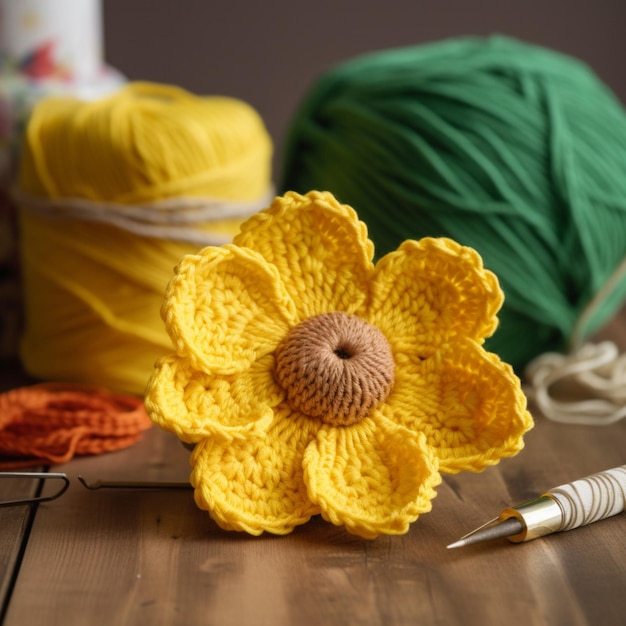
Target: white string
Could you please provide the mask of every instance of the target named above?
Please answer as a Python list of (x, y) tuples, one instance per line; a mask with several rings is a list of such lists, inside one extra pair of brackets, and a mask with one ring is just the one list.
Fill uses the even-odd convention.
[[(626, 276), (626, 256), (599, 291), (587, 305), (578, 319), (572, 333), (569, 344), (569, 354), (547, 353), (538, 356), (528, 364), (524, 373), (526, 381), (525, 390), (528, 396), (533, 398), (544, 415), (551, 420), (564, 423), (590, 425), (606, 425), (614, 423), (626, 417), (626, 354), (620, 355), (616, 344), (608, 341), (597, 344), (583, 343), (584, 332), (589, 321), (617, 286)], [(558, 400), (552, 395), (559, 382), (570, 384), (570, 389), (587, 394), (591, 399), (566, 401)]]
[[(605, 425), (614, 423), (626, 417), (626, 354), (620, 355), (617, 346), (612, 342), (606, 341), (596, 344), (587, 343), (573, 354), (544, 353), (530, 362), (525, 371), (526, 385), (525, 390), (528, 396), (533, 398), (543, 415), (553, 421), (572, 424), (595, 425)], [(578, 392), (583, 392), (591, 399), (565, 401), (556, 399), (553, 394), (558, 383), (567, 383)]]
[(260, 198), (250, 201), (232, 201), (220, 199), (200, 197), (182, 197), (168, 198), (140, 205), (95, 201), (82, 198), (46, 198), (29, 195), (17, 190), (13, 190), (13, 197), (18, 204), (36, 214), (51, 219), (73, 219), (108, 224), (140, 236), (173, 240), (200, 245), (221, 245), (232, 240), (232, 235), (196, 228), (200, 224), (205, 225), (215, 220), (242, 218), (248, 217), (269, 206), (274, 197), (274, 188), (270, 187)]
[(577, 320), (569, 341), (569, 350), (572, 352), (576, 351), (581, 347), (588, 322), (615, 289), (620, 282), (626, 278), (626, 256), (615, 269), (609, 278), (593, 298), (586, 306)]

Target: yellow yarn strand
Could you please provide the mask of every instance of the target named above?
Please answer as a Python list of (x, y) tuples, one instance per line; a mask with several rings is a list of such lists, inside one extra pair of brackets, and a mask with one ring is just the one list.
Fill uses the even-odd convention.
[(156, 359), (172, 347), (159, 314), (164, 291), (173, 268), (184, 255), (196, 252), (201, 241), (222, 243), (235, 235), (244, 217), (266, 206), (271, 195), (271, 141), (259, 115), (248, 105), (232, 98), (196, 96), (176, 87), (134, 82), (108, 98), (89, 103), (62, 96), (43, 100), (34, 109), (26, 131), (17, 194), (20, 205), (22, 267), (25, 304), (25, 329), (21, 344), (21, 358), (28, 372), (41, 379), (95, 383), (120, 391), (142, 394)]

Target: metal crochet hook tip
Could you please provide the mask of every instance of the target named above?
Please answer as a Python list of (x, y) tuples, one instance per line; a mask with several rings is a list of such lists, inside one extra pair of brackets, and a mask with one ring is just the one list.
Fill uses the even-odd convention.
[(110, 489), (192, 489), (191, 484), (183, 482), (143, 482), (121, 481), (88, 481), (80, 474), (78, 478), (82, 485), (89, 490)]
[(447, 546), (448, 549), (452, 549), (466, 546), (490, 540), (502, 538), (507, 538), (518, 534), (524, 530), (524, 525), (520, 520), (513, 518), (502, 520), (496, 518), (484, 524), (467, 534), (457, 541)]
[(63, 482), (60, 488), (53, 494), (44, 496), (40, 495), (24, 499), (8, 501), (0, 501), (0, 507), (5, 507), (39, 503), (53, 500), (58, 498), (65, 493), (69, 486), (70, 482), (66, 474), (62, 473), (34, 472), (0, 472), (0, 478), (36, 478), (44, 480), (59, 480)]

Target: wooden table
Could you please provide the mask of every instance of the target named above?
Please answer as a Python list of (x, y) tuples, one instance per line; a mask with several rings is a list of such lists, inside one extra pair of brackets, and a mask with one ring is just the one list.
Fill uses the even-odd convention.
[[(517, 545), (504, 540), (450, 551), (445, 546), (496, 514), (505, 506), (529, 500), (549, 488), (626, 462), (626, 421), (604, 427), (560, 425), (535, 414), (536, 428), (527, 435), (525, 451), (480, 474), (464, 473), (444, 478), (431, 513), (421, 517), (405, 536), (362, 540), (317, 518), (285, 537), (255, 537), (222, 531), (194, 504), (191, 490), (86, 490), (77, 479), (79, 474), (90, 480), (185, 481), (188, 474), (188, 452), (170, 436), (153, 427), (138, 445), (125, 451), (76, 460), (52, 470), (67, 473), (72, 485), (62, 498), (37, 506), (0, 509), (0, 622), (5, 626), (45, 625), (82, 626), (142, 624), (240, 626), (441, 624), (466, 626), (491, 624), (623, 626), (626, 621), (626, 513), (576, 530)], [(626, 315), (603, 334), (618, 338), (622, 348), (626, 347)], [(38, 488), (32, 481), (22, 481), (19, 490), (24, 494)]]

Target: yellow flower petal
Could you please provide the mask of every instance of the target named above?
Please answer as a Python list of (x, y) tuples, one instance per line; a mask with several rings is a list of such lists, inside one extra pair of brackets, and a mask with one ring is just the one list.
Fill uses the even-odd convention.
[(314, 437), (319, 427), (316, 422), (297, 415), (289, 415), (278, 410), (274, 421), (264, 438), (251, 436), (248, 440), (228, 442), (216, 439), (205, 439), (196, 446), (191, 459), (192, 467), (191, 482), (195, 489), (195, 501), (200, 508), (207, 511), (222, 529), (244, 531), (257, 536), (265, 531), (276, 534), (286, 534), (319, 512), (319, 508), (309, 501), (302, 475), (302, 459), (306, 445)]
[(338, 202), (329, 193), (311, 192), (303, 196), (290, 191), (284, 196), (276, 199), (270, 208), (252, 217), (242, 225), (240, 234), (234, 238), (235, 244), (255, 249), (270, 263), (276, 266), (287, 290), (294, 300), (301, 320), (317, 314), (333, 311), (353, 312), (366, 298), (368, 281), (373, 268), (373, 244), (367, 238), (366, 228), (351, 208)]
[(440, 472), (455, 473), (464, 470), (477, 472), (497, 463), (502, 457), (513, 456), (523, 448), (523, 434), (532, 428), (533, 424), (519, 380), (510, 366), (504, 363), (495, 355), (487, 352), (473, 341), (459, 339), (451, 346), (445, 348), (424, 361), (405, 359), (398, 365), (394, 389), (383, 412), (390, 418), (411, 430), (423, 432), (439, 458)]
[(432, 498), (436, 496), (434, 488), (441, 480), (433, 451), (425, 443), (425, 438), (419, 433), (413, 434), (384, 419), (367, 419), (354, 426), (342, 428), (323, 428), (307, 448), (304, 459), (305, 480), (311, 501), (319, 503), (324, 518), (337, 525), (343, 525), (354, 534), (370, 539), (382, 534), (403, 534), (420, 514), (430, 511)]
[(503, 302), (503, 295), (494, 274), (483, 268), (481, 258), (474, 250), (447, 239), (424, 238), (418, 241), (405, 241), (396, 252), (388, 254), (377, 263), (371, 290), (371, 301), (362, 314), (385, 333), (394, 350), (428, 356), (441, 345), (459, 336), (469, 337), (481, 343), (494, 331), (497, 325), (496, 314)]
[(272, 352), (294, 322), (295, 308), (284, 288), (276, 270), (254, 251), (228, 245), (220, 248), (207, 247), (198, 254), (185, 256), (176, 269), (176, 274), (168, 286), (162, 310), (167, 329), (179, 355), (189, 357), (194, 367), (201, 370), (220, 372), (226, 374), (244, 370), (259, 357)]
[[(484, 269), (479, 254), (448, 239), (410, 240), (372, 266), (373, 246), (355, 212), (325, 192), (289, 193), (244, 223), (233, 245), (206, 249), (183, 259), (168, 287), (162, 313), (177, 353), (158, 362), (147, 392), (146, 404), (154, 422), (195, 446), (192, 459), (196, 503), (223, 528), (257, 534), (268, 532), (285, 535), (316, 513), (364, 538), (407, 532), (410, 523), (429, 510), (441, 472), (478, 471), (523, 448), (522, 435), (533, 426), (519, 382), (512, 369), (480, 346), (495, 329), (503, 297), (495, 275)], [(351, 425), (338, 427), (305, 417), (287, 405), (295, 398), (292, 388), (288, 361), (277, 384), (274, 369), (277, 348), (282, 345), (290, 359), (299, 347), (281, 343), (303, 322), (339, 312), (358, 316), (381, 330), (391, 348), (394, 384)], [(332, 347), (336, 358), (351, 358), (347, 345)]]
[(273, 357), (269, 355), (255, 362), (244, 372), (233, 375), (206, 374), (193, 368), (188, 360), (175, 356), (163, 357), (157, 364), (148, 384), (145, 401), (147, 410), (152, 420), (163, 429), (174, 433), (185, 443), (196, 443), (206, 436), (217, 434), (227, 437), (244, 437), (253, 432), (260, 432), (270, 424), (273, 418), (273, 407), (279, 404), (284, 394), (274, 383), (272, 372)]

